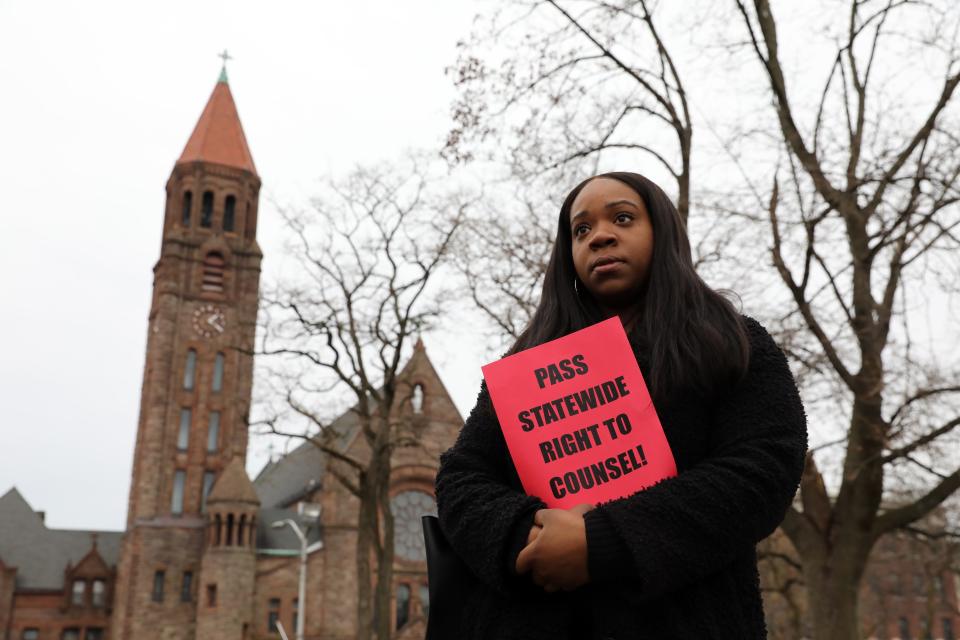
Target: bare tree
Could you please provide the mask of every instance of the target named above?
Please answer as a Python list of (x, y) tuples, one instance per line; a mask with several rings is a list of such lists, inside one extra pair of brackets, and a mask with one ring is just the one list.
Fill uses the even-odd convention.
[[(960, 188), (960, 152), (954, 92), (960, 80), (957, 37), (960, 13), (948, 0), (852, 0), (804, 5), (802, 27), (796, 12), (780, 26), (767, 0), (733, 0), (724, 11), (696, 13), (695, 3), (683, 3), (696, 18), (691, 24), (728, 56), (708, 68), (735, 88), (738, 102), (757, 101), (749, 122), (711, 122), (711, 128), (723, 127), (723, 151), (729, 161), (726, 189), (686, 173), (695, 121), (678, 115), (699, 111), (687, 86), (716, 87), (704, 76), (681, 84), (677, 50), (651, 4), (642, 0), (520, 2), (486, 34), (489, 39), (520, 31), (510, 42), (516, 63), (486, 62), (476, 41), (464, 47), (456, 77), (462, 92), (449, 148), (462, 158), (492, 136), (520, 177), (596, 154), (616, 152), (619, 142), (644, 141), (634, 154), (658, 155), (682, 169), (672, 172), (686, 204), (699, 201), (702, 214), (718, 218), (692, 240), (699, 245), (721, 220), (736, 222), (739, 243), (704, 253), (751, 266), (741, 282), (723, 282), (732, 289), (765, 288), (765, 303), (775, 299), (783, 311), (764, 314), (795, 366), (815, 440), (802, 478), (799, 504), (789, 510), (783, 528), (800, 555), (815, 639), (858, 638), (858, 588), (872, 547), (880, 536), (916, 523), (960, 487), (958, 462), (960, 371), (946, 352), (923, 348), (918, 318), (924, 295), (948, 297), (960, 288)], [(677, 117), (644, 86), (634, 94), (621, 89), (646, 77), (676, 106)], [(663, 124), (674, 137), (650, 135), (654, 128), (620, 117), (628, 112)], [(700, 113), (725, 96), (701, 92)], [(896, 508), (883, 507), (891, 490), (900, 490)], [(621, 65), (630, 53), (647, 50), (655, 53)], [(933, 341), (950, 335), (947, 327), (934, 329)], [(777, 36), (791, 34), (789, 53)], [(730, 25), (742, 27), (731, 37)]]
[[(874, 2), (854, 0), (848, 4), (847, 19), (810, 124), (804, 128), (793, 102), (781, 59), (776, 20), (767, 0), (754, 0), (752, 8), (737, 0), (752, 50), (767, 78), (787, 167), (773, 176), (766, 200), (773, 264), (793, 303), (791, 313), (826, 359), (824, 374), (842, 386), (848, 422), (841, 443), (845, 448), (836, 496), (831, 498), (813, 457), (809, 457), (801, 485), (802, 510), (791, 508), (782, 526), (802, 555), (817, 639), (858, 638), (857, 590), (872, 546), (881, 535), (917, 522), (960, 487), (960, 465), (940, 447), (956, 447), (955, 429), (959, 425), (957, 371), (942, 368), (911, 350), (906, 299), (908, 286), (931, 287), (924, 268), (947, 265), (960, 247), (957, 236), (960, 165), (952, 100), (960, 78), (956, 33), (956, 10), (945, 3)], [(895, 41), (909, 35), (910, 12), (922, 12), (920, 24), (951, 25), (951, 32), (921, 31), (918, 50), (943, 74), (919, 121), (908, 124), (889, 97), (891, 79), (877, 67), (891, 64), (890, 50), (904, 51)], [(902, 464), (919, 469), (914, 499), (895, 508), (883, 509), (884, 483), (903, 474)]]
[[(462, 221), (466, 204), (450, 194), (440, 195), (438, 183), (420, 163), (411, 161), (408, 166), (356, 170), (344, 180), (329, 180), (309, 213), (280, 209), (293, 238), (287, 272), (273, 290), (263, 294), (263, 338), (257, 355), (274, 365), (270, 381), (282, 396), (281, 409), (264, 407), (264, 415), (253, 423), (267, 432), (304, 439), (320, 449), (329, 459), (328, 469), (359, 502), (356, 555), (357, 603), (357, 639), (391, 638), (390, 606), (394, 557), (394, 520), (389, 501), (393, 452), (400, 448), (419, 445), (407, 425), (399, 424), (397, 406), (411, 395), (399, 378), (401, 360), (419, 334), (429, 329), (441, 312), (441, 301), (450, 297), (437, 289), (437, 280)], [(330, 427), (330, 407), (342, 403), (345, 392), (356, 415), (362, 447), (345, 448), (341, 433)]]
[[(485, 152), (484, 143), (493, 141), (496, 157), (508, 159), (516, 175), (527, 178), (557, 169), (562, 175), (596, 165), (604, 156), (617, 152), (640, 153), (651, 159), (676, 182), (678, 211), (686, 222), (690, 202), (692, 119), (682, 77), (661, 34), (647, 0), (620, 3), (601, 0), (579, 0), (562, 3), (554, 0), (523, 0), (511, 3), (508, 11), (495, 15), (490, 25), (462, 44), (459, 59), (451, 71), (460, 94), (452, 109), (455, 125), (449, 135), (445, 154), (450, 159), (467, 160)], [(510, 53), (491, 61), (481, 58), (480, 49), (499, 44)], [(519, 24), (523, 30), (521, 50), (515, 48), (517, 40), (506, 42), (512, 28)], [(628, 43), (618, 39), (616, 33), (631, 33)]]
[(518, 187), (505, 197), (497, 192), (488, 193), (464, 225), (455, 253), (455, 266), (465, 281), (467, 295), (494, 328), (493, 334), (497, 343), (516, 340), (533, 315), (556, 230), (552, 215), (545, 212), (544, 199), (532, 196), (528, 190)]

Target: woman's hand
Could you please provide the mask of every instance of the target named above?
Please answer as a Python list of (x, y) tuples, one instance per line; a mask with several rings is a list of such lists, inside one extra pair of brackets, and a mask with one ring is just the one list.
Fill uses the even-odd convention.
[(534, 583), (551, 593), (560, 590), (572, 590), (588, 582), (586, 536), (583, 515), (595, 507), (589, 504), (580, 504), (569, 510), (557, 509), (542, 509), (536, 512), (533, 525), (527, 539), (527, 545), (518, 556), (516, 566), (517, 572), (521, 575), (531, 570)]

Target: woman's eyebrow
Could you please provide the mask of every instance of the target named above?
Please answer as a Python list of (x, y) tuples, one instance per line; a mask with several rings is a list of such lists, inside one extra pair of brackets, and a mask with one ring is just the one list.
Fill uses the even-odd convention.
[(636, 202), (625, 199), (622, 199), (610, 202), (605, 205), (605, 208), (612, 208), (624, 204), (628, 204), (635, 207), (635, 208), (639, 208)]
[[(625, 199), (619, 199), (621, 200), (612, 201), (603, 206), (607, 209), (613, 208), (624, 204), (628, 204), (634, 207), (639, 209), (638, 204), (632, 201)], [(578, 218), (587, 214), (588, 213), (585, 209), (573, 215), (570, 220), (571, 224)]]

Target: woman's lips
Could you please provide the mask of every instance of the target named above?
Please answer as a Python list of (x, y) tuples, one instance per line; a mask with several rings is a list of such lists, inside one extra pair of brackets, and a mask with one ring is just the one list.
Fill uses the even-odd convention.
[(609, 262), (595, 266), (593, 271), (597, 273), (606, 273), (618, 270), (622, 265), (622, 261), (616, 260), (618, 261)]

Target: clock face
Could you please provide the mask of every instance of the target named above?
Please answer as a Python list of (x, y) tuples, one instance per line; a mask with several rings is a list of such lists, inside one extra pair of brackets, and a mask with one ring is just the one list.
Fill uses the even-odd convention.
[(212, 304), (204, 304), (196, 309), (193, 314), (193, 327), (196, 333), (204, 337), (208, 338), (222, 334), (226, 326), (226, 321), (224, 313), (220, 308)]
[(395, 552), (397, 556), (405, 560), (418, 561), (426, 561), (426, 553), (424, 545), (421, 520), (422, 515), (431, 514), (436, 515), (436, 505), (433, 497), (423, 491), (404, 491), (391, 498), (390, 507), (395, 519)]

